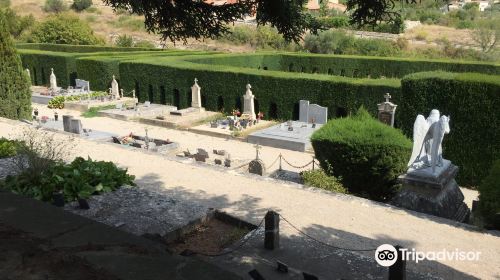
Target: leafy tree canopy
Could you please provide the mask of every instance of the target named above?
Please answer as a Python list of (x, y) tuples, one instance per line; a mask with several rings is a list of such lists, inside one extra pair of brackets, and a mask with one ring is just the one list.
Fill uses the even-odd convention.
[[(116, 9), (125, 9), (131, 12), (145, 16), (145, 26), (148, 31), (160, 34), (164, 40), (176, 41), (191, 38), (199, 39), (206, 38), (215, 38), (229, 32), (228, 23), (232, 23), (239, 19), (243, 19), (247, 15), (256, 12), (256, 18), (257, 24), (262, 25), (268, 24), (276, 28), (281, 35), (288, 41), (298, 42), (307, 29), (315, 35), (322, 25), (312, 16), (303, 9), (308, 0), (242, 0), (235, 3), (226, 3), (222, 5), (214, 5), (201, 0), (103, 0), (106, 4)], [(391, 22), (399, 18), (399, 14), (394, 11), (395, 0), (347, 0), (347, 11), (351, 16), (351, 23), (361, 25), (373, 25), (382, 20)], [(417, 0), (400, 0), (409, 3), (416, 3)]]

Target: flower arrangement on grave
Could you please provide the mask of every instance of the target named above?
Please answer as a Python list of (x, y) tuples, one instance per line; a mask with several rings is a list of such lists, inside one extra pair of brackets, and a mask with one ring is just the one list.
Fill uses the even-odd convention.
[(235, 116), (239, 117), (240, 115), (241, 117), (241, 111), (240, 113), (239, 109), (233, 109), (232, 111), (232, 115)]
[(42, 123), (46, 123), (49, 118), (47, 117), (49, 116), (42, 116), (41, 119)]
[(257, 120), (262, 120), (264, 117), (264, 113), (260, 111), (259, 112), (257, 115)]

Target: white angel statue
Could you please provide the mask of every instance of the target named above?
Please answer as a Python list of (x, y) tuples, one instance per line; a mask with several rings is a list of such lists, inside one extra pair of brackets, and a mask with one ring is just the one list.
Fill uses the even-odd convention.
[(440, 116), (440, 112), (434, 108), (427, 119), (422, 115), (418, 115), (414, 123), (413, 136), (413, 141), (414, 141), (412, 154), (408, 165), (410, 168), (419, 169), (430, 167), (432, 168), (432, 172), (435, 174), (436, 166), (443, 166), (442, 149), (441, 145), (445, 134), (448, 134), (450, 130), (449, 125), (450, 118), (446, 116)]

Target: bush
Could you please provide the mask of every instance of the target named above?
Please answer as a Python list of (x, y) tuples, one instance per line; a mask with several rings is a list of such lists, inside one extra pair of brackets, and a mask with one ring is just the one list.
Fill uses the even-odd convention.
[(80, 12), (87, 9), (91, 7), (93, 3), (92, 4), (92, 0), (73, 0), (73, 4), (71, 6), (72, 9), (78, 12)]
[(479, 210), (484, 218), (488, 225), (486, 226), (498, 229), (500, 229), (500, 221), (499, 217), (500, 213), (500, 160), (496, 160), (492, 165), (488, 176), (485, 177), (479, 186), (478, 190), (479, 192)]
[(135, 176), (127, 174), (127, 170), (118, 168), (113, 162), (95, 161), (89, 158), (86, 160), (78, 156), (71, 164), (59, 163), (52, 165), (37, 177), (33, 177), (24, 172), (16, 176), (9, 176), (0, 186), (5, 189), (10, 190), (16, 193), (26, 195), (44, 201), (51, 201), (54, 192), (63, 192), (66, 201), (73, 201), (79, 198), (87, 198), (94, 194), (98, 194), (113, 191), (124, 185), (135, 185), (134, 181)]
[(11, 3), (11, 1), (9, 0), (0, 0), (0, 8), (10, 7)]
[(31, 95), (29, 78), (28, 77), (22, 66), (21, 60), (17, 53), (10, 35), (6, 28), (5, 19), (2, 13), (0, 13), (0, 101), (0, 117), (4, 117), (12, 119), (29, 119), (31, 114)]
[(146, 40), (142, 40), (137, 42), (134, 44), (134, 47), (139, 48), (152, 49), (156, 48), (155, 44), (152, 42)]
[(311, 140), (316, 156), (322, 167), (328, 174), (341, 178), (342, 183), (349, 192), (380, 201), (387, 201), (397, 192), (397, 177), (407, 170), (407, 162), (410, 156), (412, 144), (400, 131), (384, 124), (370, 116), (366, 110), (362, 108), (354, 116), (329, 121), (312, 135)]
[(16, 39), (20, 37), (22, 33), (34, 26), (35, 20), (32, 15), (26, 16), (18, 16), (15, 11), (10, 8), (0, 9), (0, 13), (3, 13), (6, 21), (7, 28), (10, 34)]
[(336, 16), (334, 17), (324, 17), (318, 18), (319, 23), (325, 28), (329, 29), (330, 28), (342, 28), (350, 26), (349, 22), (349, 18), (344, 16)]
[(134, 45), (133, 37), (125, 34), (118, 36), (115, 42), (115, 45), (118, 47), (133, 47)]
[(1, 139), (0, 137), (0, 158), (3, 158), (15, 156), (17, 153), (17, 145), (15, 141), (13, 141), (6, 139), (2, 137)]
[(43, 9), (46, 12), (60, 13), (67, 10), (67, 7), (64, 1), (62, 0), (46, 0)]
[(65, 97), (63, 96), (55, 96), (55, 97), (51, 99), (48, 103), (48, 108), (53, 109), (63, 109), (64, 107)]
[(93, 45), (104, 44), (104, 40), (96, 36), (88, 24), (75, 16), (62, 14), (47, 18), (45, 21), (35, 27), (28, 41), (36, 43), (70, 44), (77, 45)]
[(341, 193), (347, 193), (346, 188), (342, 185), (338, 179), (332, 176), (328, 176), (324, 171), (320, 170), (312, 170), (310, 171), (305, 171), (301, 173), (301, 177), (305, 185), (309, 186), (323, 189), (334, 192)]

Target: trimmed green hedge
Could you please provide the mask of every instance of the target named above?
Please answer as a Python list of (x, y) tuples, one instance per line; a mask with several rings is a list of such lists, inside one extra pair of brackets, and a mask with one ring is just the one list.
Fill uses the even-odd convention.
[(490, 169), (489, 175), (484, 178), (481, 183), (478, 190), (480, 194), (479, 197), (480, 202), (479, 205), (479, 209), (486, 222), (487, 226), (497, 229), (500, 229), (500, 160), (496, 160), (492, 165)]
[(143, 51), (162, 51), (162, 49), (148, 48), (139, 48), (131, 47), (127, 48), (119, 47), (104, 46), (86, 45), (78, 45), (56, 44), (32, 43), (19, 43), (15, 45), (19, 49), (24, 49), (39, 50), (59, 52), (87, 53), (102, 52), (120, 52)]
[(250, 83), (256, 98), (256, 111), (263, 111), (266, 117), (276, 119), (298, 119), (298, 101), (304, 99), (329, 107), (330, 117), (345, 116), (350, 112), (355, 110), (364, 104), (375, 112), (375, 104), (380, 101), (384, 93), (389, 92), (394, 96), (399, 96), (399, 80), (389, 79), (357, 79), (319, 75), (260, 70), (219, 65), (207, 65), (190, 62), (194, 57), (185, 57), (161, 61), (157, 59), (148, 58), (120, 63), (120, 77), (123, 85), (127, 91), (135, 88), (140, 101), (149, 100), (151, 88), (153, 98), (152, 102), (159, 103), (163, 99), (169, 103), (184, 109), (190, 102), (190, 91), (194, 78), (198, 78), (201, 89), (203, 106), (209, 110), (216, 111), (223, 109), (228, 112), (235, 108), (242, 108), (241, 99), (246, 90), (246, 84)]
[(366, 110), (360, 109), (355, 115), (346, 118), (331, 120), (312, 135), (311, 141), (316, 156), (324, 170), (334, 176), (341, 179), (342, 183), (350, 192), (376, 200), (387, 201), (397, 192), (397, 177), (406, 171), (408, 159), (411, 153), (412, 142), (398, 130), (382, 123), (370, 116)]
[(441, 72), (425, 72), (407, 76), (402, 81), (402, 95), (399, 101), (398, 113), (396, 117), (396, 123), (408, 136), (412, 135), (414, 120), (418, 114), (428, 115), (432, 109), (439, 109), (441, 114), (450, 115), (450, 123), (451, 133), (445, 136), (443, 144), (443, 154), (445, 158), (450, 160), (460, 168), (458, 175), (458, 182), (462, 185), (470, 185), (477, 186), (481, 179), (485, 177), (493, 161), (500, 158), (500, 76), (495, 76), (467, 73), (462, 74)]
[(20, 50), (23, 68), (28, 68), (30, 71), (31, 81), (32, 85), (43, 85), (47, 86), (50, 81), (49, 79), (51, 72), (52, 67), (57, 78), (58, 87), (66, 87), (70, 85), (74, 85), (74, 79), (77, 77), (76, 70), (75, 56), (71, 54), (56, 52), (45, 52), (34, 50)]
[(258, 69), (263, 70), (271, 70), (291, 72), (316, 73), (350, 77), (367, 77), (378, 78), (383, 76), (388, 77), (401, 78), (408, 74), (425, 71), (434, 71), (439, 70), (453, 72), (475, 72), (489, 74), (500, 74), (500, 65), (490, 63), (441, 60), (432, 60), (380, 57), (341, 55), (332, 55), (280, 53), (264, 53), (247, 55), (235, 54), (211, 58), (205, 58), (192, 61), (198, 63), (223, 65)]

